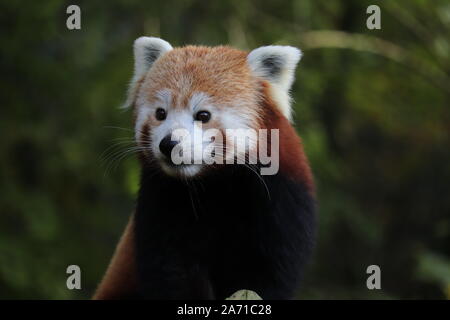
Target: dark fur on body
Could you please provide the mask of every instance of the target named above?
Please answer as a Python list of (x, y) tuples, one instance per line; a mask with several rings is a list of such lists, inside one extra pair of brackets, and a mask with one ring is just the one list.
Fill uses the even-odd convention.
[[(241, 165), (223, 166), (212, 174), (186, 181), (169, 177), (144, 165), (135, 217), (136, 261), (138, 281), (138, 297), (154, 299), (224, 299), (240, 289), (251, 289), (265, 299), (289, 299), (293, 297), (305, 265), (312, 251), (315, 233), (315, 202), (313, 194), (305, 183), (280, 172), (272, 176), (258, 176), (248, 168)], [(260, 178), (264, 179), (265, 187)]]

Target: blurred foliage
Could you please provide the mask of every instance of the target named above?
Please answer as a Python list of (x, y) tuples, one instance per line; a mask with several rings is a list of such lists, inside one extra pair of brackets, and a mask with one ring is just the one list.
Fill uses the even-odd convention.
[[(131, 128), (131, 114), (117, 108), (123, 101), (133, 66), (131, 44), (140, 35), (160, 36), (174, 45), (195, 44), (211, 45), (226, 44), (246, 49), (274, 43), (295, 45), (305, 50), (293, 89), (297, 128), (302, 137), (316, 177), (320, 207), (318, 246), (298, 298), (450, 298), (450, 189), (450, 81), (450, 4), (447, 0), (359, 1), (304, 0), (220, 1), (180, 0), (151, 1), (123, 0), (107, 1), (12, 1), (0, 2), (1, 65), (0, 153), (0, 298), (82, 299), (90, 297), (101, 277), (134, 204), (139, 171), (137, 161), (131, 157), (107, 167), (100, 155), (118, 139), (132, 137), (132, 132), (111, 127)], [(70, 263), (80, 265), (82, 272), (82, 290), (67, 291), (65, 270)], [(72, 32), (66, 28), (66, 7), (77, 3), (82, 9), (82, 30)], [(382, 290), (369, 291), (366, 287), (366, 267), (372, 264), (380, 265), (382, 272)], [(377, 3), (381, 8), (382, 30), (366, 29), (366, 7)]]

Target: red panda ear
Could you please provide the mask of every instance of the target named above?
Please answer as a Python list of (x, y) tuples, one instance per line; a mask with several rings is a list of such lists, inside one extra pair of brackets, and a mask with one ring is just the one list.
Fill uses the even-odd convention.
[(268, 81), (271, 85), (271, 91), (272, 97), (284, 115), (290, 120), (292, 119), (289, 92), (290, 89), (295, 77), (295, 70), (298, 63), (302, 56), (302, 52), (296, 48), (288, 46), (264, 46), (256, 49), (250, 52), (247, 58), (248, 63), (254, 75)]
[(173, 49), (171, 45), (167, 42), (159, 38), (151, 37), (141, 37), (136, 39), (134, 43), (134, 56), (135, 60), (134, 67), (134, 74), (130, 84), (128, 95), (127, 99), (123, 107), (125, 108), (129, 107), (133, 104), (137, 88), (137, 84), (142, 77), (146, 75), (155, 61), (161, 56), (165, 53)]

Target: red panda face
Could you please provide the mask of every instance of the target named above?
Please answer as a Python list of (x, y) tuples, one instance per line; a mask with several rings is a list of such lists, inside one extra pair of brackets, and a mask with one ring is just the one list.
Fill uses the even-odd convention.
[[(271, 90), (270, 94), (286, 117), (290, 119), (290, 111), (288, 91), (293, 79), (293, 70), (301, 55), (296, 48), (275, 46), (259, 48), (249, 53), (226, 47), (198, 47), (190, 46), (174, 49), (166, 42), (160, 39), (143, 37), (135, 41), (135, 74), (131, 84), (127, 104), (134, 107), (135, 123), (135, 138), (138, 145), (143, 148), (146, 161), (156, 165), (169, 175), (187, 177), (195, 176), (226, 162), (230, 150), (236, 152), (231, 156), (241, 159), (248, 157), (248, 152), (258, 146), (257, 136), (244, 134), (246, 148), (238, 150), (234, 147), (240, 140), (231, 139), (229, 132), (239, 132), (256, 131), (264, 127), (263, 113), (261, 109), (261, 81), (269, 81)], [(209, 155), (209, 161), (205, 160), (205, 155)]]

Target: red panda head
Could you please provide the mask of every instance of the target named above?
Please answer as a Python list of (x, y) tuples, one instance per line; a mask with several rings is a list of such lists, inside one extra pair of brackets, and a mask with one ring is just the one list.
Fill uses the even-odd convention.
[[(287, 46), (271, 46), (261, 47), (248, 53), (228, 47), (202, 47), (190, 46), (175, 48), (165, 41), (158, 38), (142, 37), (136, 40), (134, 46), (135, 68), (128, 95), (126, 106), (133, 107), (135, 119), (135, 136), (137, 144), (142, 148), (145, 161), (156, 165), (169, 175), (176, 176), (191, 177), (207, 171), (215, 166), (204, 161), (205, 150), (216, 159), (222, 158), (225, 163), (230, 151), (234, 150), (233, 159), (248, 159), (249, 151), (258, 149), (259, 143), (255, 136), (244, 134), (246, 147), (239, 151), (236, 147), (238, 140), (230, 138), (229, 129), (255, 131), (289, 126), (290, 131), (291, 111), (289, 93), (293, 80), (296, 66), (301, 57), (300, 50)], [(186, 164), (174, 163), (173, 154), (183, 157), (188, 154), (193, 161)], [(194, 138), (197, 133), (208, 133), (199, 140)], [(183, 131), (187, 134), (178, 134)]]

